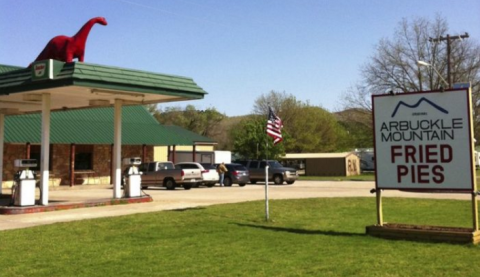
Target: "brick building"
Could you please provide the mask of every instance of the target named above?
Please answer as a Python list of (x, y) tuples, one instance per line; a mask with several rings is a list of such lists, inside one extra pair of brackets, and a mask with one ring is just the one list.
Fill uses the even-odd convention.
[[(53, 112), (51, 119), (50, 173), (49, 186), (92, 184), (111, 184), (113, 135), (113, 108), (93, 108), (87, 109)], [(126, 157), (141, 157), (143, 161), (153, 161), (156, 152), (167, 153), (169, 148), (171, 153), (163, 159), (166, 160), (174, 158), (173, 151), (174, 146), (178, 149), (190, 148), (190, 153), (198, 145), (202, 145), (201, 151), (212, 151), (214, 142), (212, 140), (176, 126), (166, 126), (159, 124), (155, 118), (142, 106), (129, 106), (122, 109), (122, 116), (127, 119), (122, 122), (122, 159)], [(39, 114), (7, 116), (5, 120), (5, 140), (3, 164), (3, 172), (4, 176), (3, 187), (11, 187), (13, 176), (18, 169), (14, 167), (14, 160), (23, 158), (40, 160), (40, 129), (41, 119)], [(35, 170), (40, 170), (40, 164)]]

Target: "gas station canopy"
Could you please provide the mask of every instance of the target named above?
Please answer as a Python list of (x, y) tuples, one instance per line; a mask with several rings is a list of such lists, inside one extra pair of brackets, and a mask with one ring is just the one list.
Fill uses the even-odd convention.
[(206, 92), (195, 83), (192, 79), (188, 78), (114, 67), (77, 62), (67, 63), (50, 59), (33, 62), (28, 68), (6, 66), (0, 66), (0, 185), (3, 179), (4, 115), (42, 112), (40, 175), (41, 205), (48, 205), (48, 194), (50, 127), (50, 111), (114, 106), (114, 113), (113, 132), (114, 138), (113, 161), (113, 198), (121, 198), (121, 183), (122, 106), (131, 105), (142, 105), (185, 100), (203, 99)]
[(165, 102), (200, 99), (207, 93), (190, 78), (155, 73), (87, 63), (66, 63), (54, 60), (47, 60), (34, 63), (29, 68), (24, 68), (0, 65), (0, 113), (7, 114), (42, 112), (42, 94), (49, 93), (51, 98), (51, 111), (105, 106), (113, 106), (115, 99), (122, 100), (123, 105), (141, 105)]

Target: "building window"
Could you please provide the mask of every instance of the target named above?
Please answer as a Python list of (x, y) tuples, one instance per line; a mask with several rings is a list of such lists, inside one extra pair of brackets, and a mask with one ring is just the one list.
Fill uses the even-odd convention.
[(77, 170), (93, 170), (93, 145), (76, 145), (75, 148), (75, 164), (74, 169)]

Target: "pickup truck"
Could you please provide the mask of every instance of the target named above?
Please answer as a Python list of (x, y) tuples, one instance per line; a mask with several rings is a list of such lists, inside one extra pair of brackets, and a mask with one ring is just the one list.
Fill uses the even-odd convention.
[(142, 190), (150, 186), (158, 186), (165, 187), (169, 190), (174, 190), (178, 186), (183, 186), (184, 189), (188, 190), (197, 185), (197, 183), (201, 182), (202, 180), (201, 172), (191, 172), (191, 170), (181, 169), (176, 169), (172, 162), (149, 162), (139, 165), (139, 171), (142, 172), (141, 182)]
[(268, 162), (269, 167), (268, 174), (268, 180), (272, 181), (276, 184), (282, 184), (285, 182), (288, 184), (293, 184), (298, 178), (298, 174), (296, 170), (297, 169), (285, 167), (275, 160), (249, 160), (245, 161), (236, 161), (245, 166), (249, 170), (250, 178), (250, 183), (254, 184), (259, 181), (265, 181), (265, 168)]

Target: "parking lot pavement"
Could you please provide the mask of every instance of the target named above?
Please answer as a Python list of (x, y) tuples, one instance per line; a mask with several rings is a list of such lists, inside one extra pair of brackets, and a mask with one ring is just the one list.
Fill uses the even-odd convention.
[[(120, 205), (75, 209), (31, 214), (11, 215), (0, 215), (0, 230), (16, 229), (48, 224), (86, 219), (116, 216), (165, 210), (179, 209), (227, 203), (233, 203), (265, 199), (265, 184), (259, 184), (242, 187), (235, 185), (231, 187), (217, 187), (210, 188), (202, 187), (189, 190), (178, 188), (172, 192), (163, 188), (152, 188), (144, 191), (153, 197), (153, 202), (136, 204)], [(369, 191), (376, 186), (374, 182), (340, 182), (318, 181), (298, 181), (291, 185), (269, 185), (269, 199), (288, 199), (330, 197), (374, 197)], [(57, 201), (85, 201), (89, 199), (108, 198), (113, 197), (113, 192), (111, 188), (94, 188), (78, 190), (50, 190), (50, 199)], [(447, 194), (413, 193), (394, 191), (386, 191), (381, 195), (388, 197), (432, 198), (441, 199), (455, 199), (466, 200), (470, 199), (470, 194)]]

